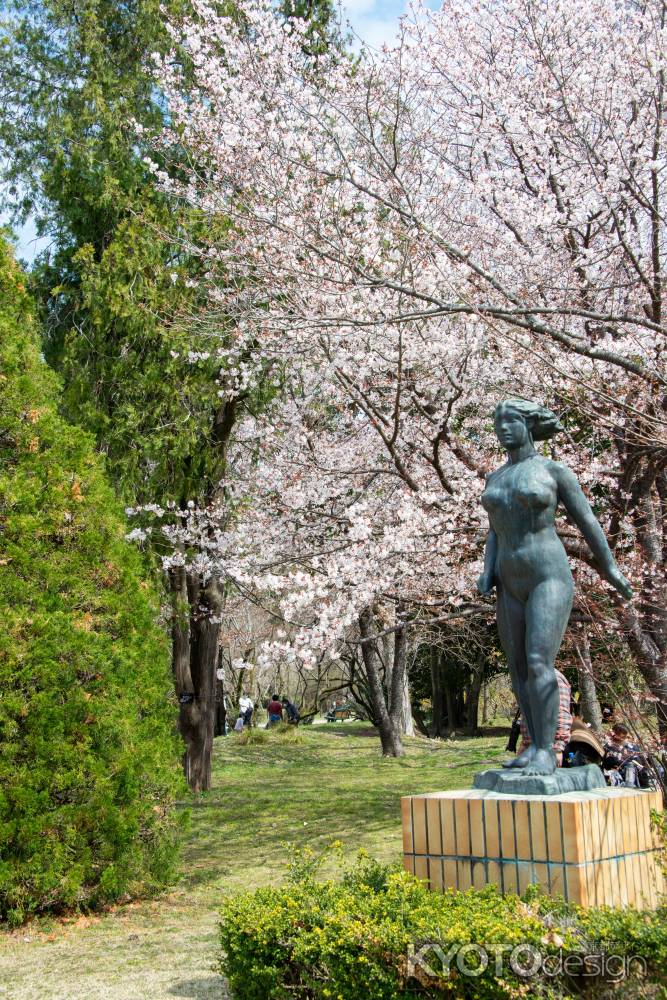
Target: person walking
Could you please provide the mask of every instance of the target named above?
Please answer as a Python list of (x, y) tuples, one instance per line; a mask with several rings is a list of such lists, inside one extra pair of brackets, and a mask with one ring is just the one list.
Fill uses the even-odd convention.
[(268, 725), (271, 726), (279, 723), (283, 721), (283, 706), (279, 694), (274, 693), (267, 706), (268, 718)]

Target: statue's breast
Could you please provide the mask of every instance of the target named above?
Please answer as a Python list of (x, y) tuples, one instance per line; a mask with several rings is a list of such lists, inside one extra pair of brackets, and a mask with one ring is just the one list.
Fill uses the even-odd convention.
[(553, 499), (553, 489), (546, 486), (536, 486), (524, 488), (518, 488), (513, 491), (513, 499), (524, 507), (532, 510), (548, 508), (551, 504)]
[(503, 508), (508, 505), (507, 491), (495, 488), (486, 488), (481, 497), (481, 502), (484, 508), (490, 513)]
[(545, 510), (556, 504), (556, 485), (552, 477), (540, 463), (531, 461), (509, 469), (496, 476), (488, 484), (481, 498), (481, 503), (489, 514), (514, 511), (518, 508), (533, 512)]

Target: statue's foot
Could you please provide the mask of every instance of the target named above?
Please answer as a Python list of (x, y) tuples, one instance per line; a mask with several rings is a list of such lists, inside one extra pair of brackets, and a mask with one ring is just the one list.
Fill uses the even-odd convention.
[(555, 756), (552, 750), (541, 749), (536, 751), (535, 755), (529, 765), (524, 770), (524, 775), (548, 775), (553, 774), (556, 770), (557, 765)]
[(533, 745), (531, 743), (523, 752), (513, 759), (502, 764), (503, 768), (526, 768), (531, 763), (535, 756), (536, 751)]

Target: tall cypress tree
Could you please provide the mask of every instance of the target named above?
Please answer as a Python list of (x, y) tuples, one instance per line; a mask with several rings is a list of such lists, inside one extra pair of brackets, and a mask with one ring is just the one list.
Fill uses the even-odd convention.
[(78, 906), (88, 907), (169, 882), (175, 854), (175, 826), (171, 805), (180, 785), (166, 637), (158, 623), (158, 596), (134, 547), (125, 540), (126, 524), (90, 435), (58, 415), (58, 381), (41, 356), (38, 331), (24, 281), (5, 241), (0, 238), (0, 616), (4, 625), (0, 635), (0, 916), (18, 924), (29, 913)]

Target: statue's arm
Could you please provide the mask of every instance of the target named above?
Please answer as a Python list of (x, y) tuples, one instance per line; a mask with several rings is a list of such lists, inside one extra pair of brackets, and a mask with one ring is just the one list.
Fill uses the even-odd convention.
[(495, 531), (491, 528), (487, 536), (485, 549), (484, 564), (484, 570), (477, 582), (478, 591), (482, 594), (489, 594), (493, 589), (495, 585), (495, 570), (497, 551), (497, 537)]
[(558, 463), (551, 463), (557, 481), (559, 498), (571, 518), (582, 533), (592, 552), (601, 574), (620, 594), (628, 599), (632, 597), (632, 590), (628, 581), (620, 572), (602, 529), (594, 514), (590, 505), (575, 476), (569, 468)]

